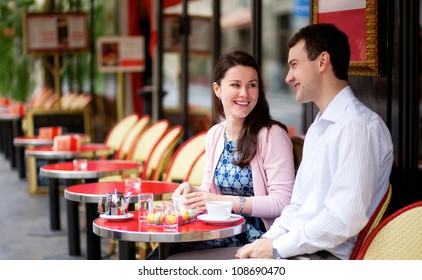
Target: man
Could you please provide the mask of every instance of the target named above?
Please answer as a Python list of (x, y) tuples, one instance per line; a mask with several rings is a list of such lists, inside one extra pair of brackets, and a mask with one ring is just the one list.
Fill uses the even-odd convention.
[(293, 85), (297, 102), (304, 103), (313, 102), (320, 111), (306, 133), (302, 160), (298, 170), (294, 185), (290, 204), (286, 206), (268, 231), (258, 240), (239, 248), (228, 248), (199, 251), (194, 254), (178, 256), (178, 259), (217, 259), (238, 258), (326, 259), (349, 259), (359, 233), (367, 223), (388, 188), (393, 158), (393, 148), (390, 132), (381, 118), (358, 100), (348, 84), (348, 71), (350, 56), (350, 49), (346, 35), (331, 24), (314, 24), (303, 28), (289, 41), (289, 71), (285, 81)]
[(390, 133), (382, 119), (359, 101), (348, 84), (348, 71), (350, 52), (347, 36), (332, 24), (315, 24), (303, 28), (295, 34), (289, 43), (289, 71), (285, 81), (294, 87), (297, 102), (302, 103), (312, 102), (318, 107), (319, 112), (306, 134), (302, 161), (297, 174), (290, 205), (285, 207), (280, 217), (276, 219), (271, 228), (259, 239), (238, 249), (235, 258), (274, 258), (309, 259), (348, 259), (352, 251), (359, 233), (368, 221), (387, 189), (393, 160), (393, 147)]

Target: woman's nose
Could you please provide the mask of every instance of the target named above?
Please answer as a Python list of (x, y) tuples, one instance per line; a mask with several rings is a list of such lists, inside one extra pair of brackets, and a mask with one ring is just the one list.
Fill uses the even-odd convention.
[(239, 95), (244, 96), (242, 95), (247, 95), (248, 93), (248, 87), (241, 87), (239, 90)]

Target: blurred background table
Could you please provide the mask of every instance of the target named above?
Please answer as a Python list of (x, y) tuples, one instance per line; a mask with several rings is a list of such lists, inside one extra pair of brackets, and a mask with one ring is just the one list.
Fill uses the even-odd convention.
[(22, 136), (23, 134), (22, 127), (22, 123), (21, 125), (23, 114), (4, 112), (0, 112), (0, 151), (4, 154), (6, 159), (10, 160), (11, 168), (14, 169), (16, 168), (16, 155), (15, 148), (13, 144), (14, 137)]
[[(40, 168), (40, 176), (48, 178), (48, 182), (50, 203), (50, 225), (52, 231), (60, 230), (59, 199), (59, 179), (65, 180), (67, 188), (76, 184), (76, 180), (83, 180), (86, 182), (96, 182), (99, 178), (107, 176), (120, 175), (124, 176), (128, 174), (139, 173), (141, 165), (138, 163), (122, 160), (89, 160), (87, 168), (82, 170), (74, 168), (73, 162), (62, 162), (45, 165)], [(79, 213), (78, 209), (79, 203), (71, 200), (67, 200), (67, 211), (69, 246), (69, 255), (80, 255), (79, 218)], [(92, 225), (87, 224), (87, 240), (90, 240), (86, 247), (93, 246), (87, 249), (89, 259), (99, 259), (102, 257), (95, 252), (100, 252), (100, 239), (93, 235), (92, 230)], [(86, 212), (87, 218), (92, 220), (98, 216), (97, 209), (92, 207), (87, 207)], [(89, 254), (94, 251), (94, 255)]]
[[(44, 139), (37, 136), (18, 136), (13, 138), (13, 143), (16, 149), (16, 164), (18, 171), (19, 178), (24, 179), (26, 178), (25, 157), (25, 149), (28, 148), (46, 146), (52, 146), (55, 140), (51, 139)], [(78, 135), (81, 139), (81, 143), (89, 143), (91, 139), (89, 135), (83, 134), (64, 134), (67, 135)]]
[(36, 147), (26, 148), (25, 153), (27, 160), (29, 170), (29, 191), (31, 194), (35, 194), (39, 193), (38, 183), (39, 165), (37, 164), (37, 160), (43, 160), (47, 162), (41, 165), (56, 163), (60, 161), (65, 161), (72, 160), (76, 158), (83, 158), (92, 159), (107, 158), (115, 154), (115, 149), (112, 148), (102, 143), (86, 143), (80, 145), (80, 149), (76, 150), (68, 151), (55, 151), (51, 145), (47, 146), (42, 146)]

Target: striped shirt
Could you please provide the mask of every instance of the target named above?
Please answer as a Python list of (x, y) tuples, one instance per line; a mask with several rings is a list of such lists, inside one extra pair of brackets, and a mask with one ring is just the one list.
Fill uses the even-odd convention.
[(285, 207), (280, 217), (276, 219), (272, 227), (264, 236), (273, 239), (273, 247), (277, 249), (280, 256), (284, 258), (325, 250), (342, 259), (348, 259), (354, 246), (358, 234), (368, 221), (387, 189), (393, 160), (393, 147), (390, 133), (382, 119), (363, 104), (355, 96), (348, 85), (334, 98), (323, 114), (319, 113), (307, 132), (304, 144), (303, 157), (297, 175), (293, 189), (291, 204)]

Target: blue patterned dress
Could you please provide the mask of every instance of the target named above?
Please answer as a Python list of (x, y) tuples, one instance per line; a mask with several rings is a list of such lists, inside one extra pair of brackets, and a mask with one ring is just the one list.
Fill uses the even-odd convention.
[[(236, 142), (228, 140), (224, 131), (224, 149), (216, 168), (214, 176), (214, 183), (223, 195), (246, 196), (254, 196), (252, 174), (250, 164), (243, 168), (236, 165), (232, 164), (233, 160), (238, 158), (238, 155), (236, 151)], [(195, 242), (187, 243), (182, 246), (182, 251), (214, 248), (223, 247), (235, 247), (244, 245), (252, 242), (256, 239), (260, 238), (263, 233), (265, 233), (265, 227), (261, 219), (242, 214), (242, 215), (246, 220), (246, 229), (244, 233), (231, 237), (207, 241)]]
[[(214, 183), (223, 195), (245, 196), (246, 197), (255, 195), (254, 194), (251, 168), (249, 164), (246, 167), (242, 168), (236, 165), (232, 164), (233, 160), (238, 158), (238, 155), (236, 151), (236, 142), (228, 140), (224, 131), (224, 149), (216, 168), (214, 176)], [(261, 219), (242, 214), (242, 216), (246, 219), (245, 232), (235, 236), (206, 241), (180, 243), (177, 251), (173, 253), (190, 251), (204, 249), (227, 247), (239, 247), (252, 242), (262, 236), (266, 232), (265, 227)], [(156, 250), (154, 250), (148, 257), (147, 259), (157, 259)]]

